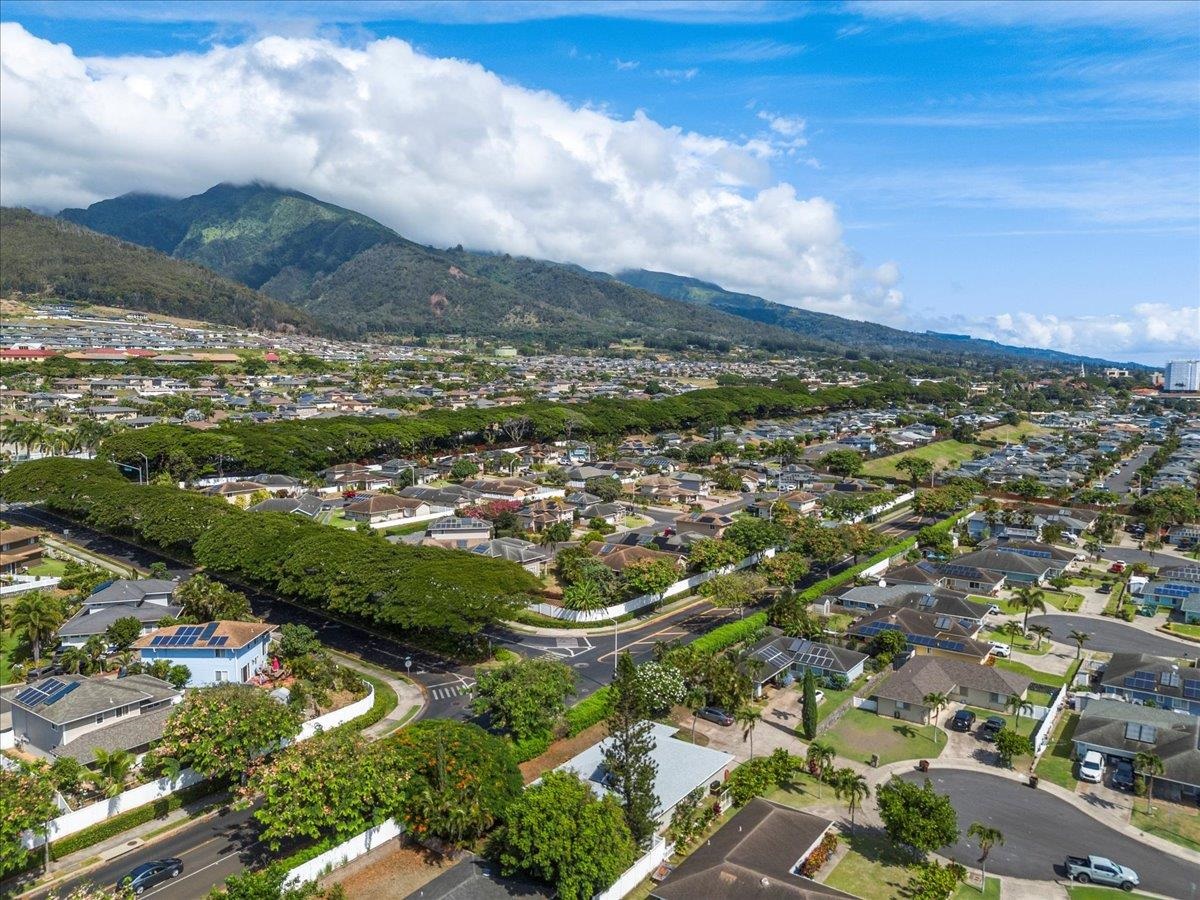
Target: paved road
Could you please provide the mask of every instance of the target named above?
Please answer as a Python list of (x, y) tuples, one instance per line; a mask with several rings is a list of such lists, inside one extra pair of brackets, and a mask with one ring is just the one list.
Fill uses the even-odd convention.
[(1118, 473), (1105, 480), (1105, 489), (1119, 495), (1125, 495), (1138, 483), (1135, 476), (1139, 468), (1146, 463), (1158, 447), (1154, 445), (1145, 445), (1139, 449), (1135, 455), (1127, 460)]
[[(1104, 855), (1139, 872), (1142, 889), (1167, 896), (1189, 900), (1200, 897), (1200, 867), (1167, 853), (1135, 841), (1061, 799), (1009, 779), (983, 773), (939, 768), (935, 764), (929, 776), (938, 792), (948, 793), (957, 811), (960, 829), (964, 835), (971, 822), (980, 821), (999, 829), (1005, 837), (1005, 845), (994, 847), (988, 858), (989, 873), (1036, 880), (1049, 880), (1066, 876), (1062, 868), (1066, 855)], [(947, 853), (968, 868), (978, 866), (979, 846), (961, 842)], [(902, 775), (905, 780), (918, 782), (924, 777), (915, 772)]]
[(1073, 648), (1077, 645), (1069, 639), (1070, 631), (1077, 630), (1088, 633), (1092, 638), (1084, 645), (1085, 649), (1106, 652), (1133, 652), (1172, 657), (1200, 657), (1200, 645), (1179, 641), (1160, 634), (1150, 633), (1113, 619), (1063, 614), (1054, 614), (1030, 617), (1029, 624), (1045, 624), (1052, 628), (1051, 638)]
[[(113, 886), (136, 866), (159, 858), (178, 857), (184, 861), (184, 872), (177, 878), (148, 889), (141, 897), (155, 897), (161, 900), (192, 900), (206, 896), (213, 887), (221, 885), (227, 877), (249, 866), (266, 861), (269, 855), (257, 838), (257, 824), (252, 818), (252, 809), (237, 811), (225, 811), (215, 817), (180, 827), (169, 835), (143, 849), (132, 851), (98, 867), (85, 875), (67, 882), (54, 889), (57, 895), (66, 896), (76, 887), (91, 883), (106, 886)], [(47, 896), (46, 891), (33, 896), (40, 898)]]
[(1111, 561), (1121, 561), (1131, 564), (1141, 562), (1156, 568), (1194, 563), (1197, 561), (1173, 550), (1165, 548), (1152, 553), (1137, 548), (1108, 547), (1101, 554), (1104, 559)]

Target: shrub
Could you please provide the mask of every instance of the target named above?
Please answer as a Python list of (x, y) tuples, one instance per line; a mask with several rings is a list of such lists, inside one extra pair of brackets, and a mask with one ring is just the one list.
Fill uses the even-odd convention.
[(530, 735), (520, 740), (512, 741), (514, 759), (519, 763), (526, 762), (539, 756), (547, 750), (552, 742), (553, 738), (550, 732), (540, 734)]
[(568, 710), (565, 715), (569, 736), (574, 736), (603, 720), (608, 714), (611, 701), (611, 690), (607, 686), (600, 689)]
[(808, 878), (813, 878), (821, 869), (834, 853), (838, 847), (839, 839), (837, 834), (831, 831), (826, 833), (822, 840), (818, 845), (805, 859), (801, 865), (800, 870), (801, 875)]
[(688, 645), (698, 654), (713, 654), (735, 644), (749, 639), (767, 625), (767, 613), (760, 612), (712, 630)]

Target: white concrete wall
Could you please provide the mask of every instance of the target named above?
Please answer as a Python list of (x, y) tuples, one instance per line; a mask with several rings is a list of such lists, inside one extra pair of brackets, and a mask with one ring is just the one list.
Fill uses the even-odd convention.
[(15, 575), (13, 583), (0, 586), (0, 597), (7, 597), (40, 590), (49, 590), (55, 588), (61, 579), (57, 577), (42, 578), (37, 576)]
[(528, 607), (533, 611), (553, 618), (575, 622), (594, 622), (599, 623), (616, 618), (689, 591), (714, 578), (756, 565), (763, 560), (773, 557), (778, 548), (769, 548), (761, 552), (753, 554), (734, 564), (715, 570), (699, 573), (680, 580), (667, 588), (660, 594), (648, 594), (599, 610), (582, 612), (548, 604), (535, 604)]
[(282, 885), (285, 889), (298, 887), (306, 882), (315, 881), (327, 871), (335, 869), (363, 855), (386, 842), (403, 834), (403, 828), (396, 820), (389, 818), (382, 823), (332, 848), (291, 870), (285, 878)]
[(607, 889), (595, 895), (594, 900), (621, 900), (632, 891), (674, 852), (674, 845), (660, 835), (656, 837), (649, 851), (640, 858), (628, 869)]
[(847, 520), (848, 523), (855, 524), (859, 523), (873, 516), (881, 514), (915, 498), (916, 495), (915, 491), (909, 491), (894, 498), (887, 503), (881, 504), (860, 515)]
[[(1065, 706), (1068, 690), (1067, 686), (1063, 686), (1054, 696), (1049, 707), (1045, 708), (1045, 712), (1037, 729), (1033, 732), (1032, 739), (1034, 747), (1034, 757), (1036, 762), (1048, 746), (1057, 718)], [(1040, 706), (1035, 709), (1042, 709)]]
[[(50, 822), (49, 833), (51, 841), (60, 839), (116, 815), (155, 801), (202, 781), (204, 777), (190, 769), (184, 769), (174, 781), (163, 778), (131, 789), (111, 798), (94, 803), (58, 817)], [(374, 688), (368, 683), (368, 695), (354, 703), (305, 722), (295, 740), (285, 742), (284, 746), (307, 739), (365, 714), (374, 704)], [(22, 835), (22, 843), (28, 850), (43, 844), (42, 836), (28, 831)]]

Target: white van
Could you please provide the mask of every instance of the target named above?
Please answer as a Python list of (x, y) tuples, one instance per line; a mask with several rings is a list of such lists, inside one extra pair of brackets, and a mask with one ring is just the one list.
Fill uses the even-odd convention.
[(1086, 753), (1079, 767), (1079, 778), (1084, 781), (1097, 784), (1102, 783), (1105, 769), (1104, 758), (1098, 751), (1092, 750)]

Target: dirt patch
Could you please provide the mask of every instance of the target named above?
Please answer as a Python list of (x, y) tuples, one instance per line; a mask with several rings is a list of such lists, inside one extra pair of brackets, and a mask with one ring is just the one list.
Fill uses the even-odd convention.
[(601, 722), (581, 732), (574, 737), (562, 739), (553, 743), (545, 753), (520, 765), (521, 773), (526, 784), (530, 783), (546, 772), (560, 765), (607, 736), (606, 724)]
[(453, 865), (454, 861), (401, 838), (393, 841), (335, 871), (320, 883), (323, 888), (340, 882), (349, 897), (400, 898), (409, 896)]

